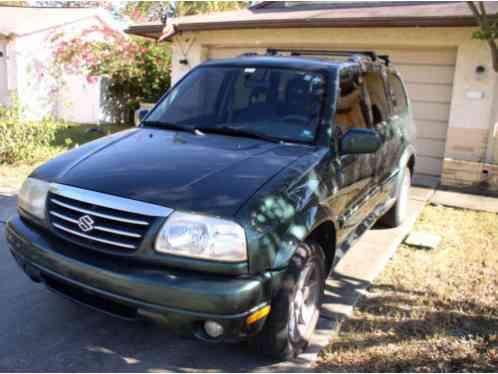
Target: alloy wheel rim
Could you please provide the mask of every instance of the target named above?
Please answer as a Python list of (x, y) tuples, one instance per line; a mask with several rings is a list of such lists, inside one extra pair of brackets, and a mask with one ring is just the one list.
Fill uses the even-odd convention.
[(296, 342), (304, 339), (308, 339), (318, 318), (319, 310), (318, 306), (320, 297), (320, 275), (317, 266), (314, 262), (310, 262), (302, 271), (298, 280), (295, 294), (290, 306), (289, 335), (291, 340)]

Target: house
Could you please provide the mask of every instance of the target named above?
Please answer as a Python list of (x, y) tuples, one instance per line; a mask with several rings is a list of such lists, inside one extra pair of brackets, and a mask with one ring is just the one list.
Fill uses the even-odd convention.
[[(264, 53), (267, 47), (292, 48), (374, 50), (383, 54), (389, 54), (407, 83), (409, 94), (412, 99), (417, 127), (417, 155), (416, 174), (428, 179), (441, 178), (443, 184), (462, 187), (476, 187), (498, 190), (498, 129), (498, 74), (493, 71), (488, 44), (472, 39), (472, 33), (478, 28), (465, 2), (336, 2), (331, 1), (313, 2), (295, 2), (267, 1), (244, 10), (185, 17), (169, 20), (166, 28), (159, 24), (133, 25), (126, 32), (152, 38), (160, 38), (172, 43), (172, 81), (177, 81), (190, 69), (205, 60), (236, 56), (246, 52)], [(498, 2), (489, 2), (485, 4), (490, 13), (498, 11)]]
[(111, 28), (115, 30), (119, 30), (111, 16), (104, 10), (85, 8), (37, 8), (9, 6), (0, 6), (0, 104), (7, 105), (13, 95), (17, 96), (28, 118), (39, 119), (49, 115), (72, 122), (83, 123), (97, 123), (104, 119), (101, 90), (101, 82), (88, 82), (85, 76), (65, 74), (63, 85), (46, 73), (52, 58), (52, 51), (50, 37), (56, 33), (75, 34), (94, 26)]

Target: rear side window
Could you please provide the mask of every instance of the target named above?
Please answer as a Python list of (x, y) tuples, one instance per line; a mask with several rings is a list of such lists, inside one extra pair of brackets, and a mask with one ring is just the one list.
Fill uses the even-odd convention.
[(389, 83), (392, 101), (393, 107), (393, 113), (397, 115), (401, 114), (407, 111), (407, 97), (402, 83), (398, 76), (390, 72), (389, 77)]
[(388, 101), (386, 93), (385, 81), (382, 75), (378, 72), (367, 72), (364, 76), (364, 80), (368, 94), (369, 101), (368, 106), (372, 113), (373, 125), (376, 126), (387, 120), (389, 113)]

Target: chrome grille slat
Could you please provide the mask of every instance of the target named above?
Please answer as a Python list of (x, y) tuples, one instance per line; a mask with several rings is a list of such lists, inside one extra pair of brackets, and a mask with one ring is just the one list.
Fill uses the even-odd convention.
[[(123, 236), (134, 238), (140, 238), (143, 236), (138, 234), (137, 234), (109, 228), (98, 225), (95, 225), (94, 228), (96, 230), (110, 233)], [(71, 218), (59, 213), (53, 211), (49, 211), (49, 214), (66, 221), (78, 225), (79, 221), (75, 219)]]
[(53, 183), (50, 187), (50, 192), (56, 195), (85, 203), (115, 210), (120, 212), (124, 212), (152, 217), (166, 217), (172, 213), (172, 209), (165, 207), (153, 204), (116, 196), (78, 188), (70, 186)]
[(148, 226), (149, 224), (148, 222), (144, 221), (135, 220), (119, 217), (114, 216), (93, 211), (78, 207), (73, 206), (52, 198), (50, 201), (54, 203), (67, 209), (73, 210), (82, 213), (91, 215), (102, 218), (120, 222), (138, 225)]
[(71, 242), (76, 245), (94, 250), (123, 255), (132, 253), (139, 250), (150, 229), (159, 218), (167, 217), (174, 211), (169, 208), (136, 200), (60, 184), (51, 184), (47, 200), (47, 213), (50, 226), (53, 232), (64, 240)]
[(133, 245), (117, 242), (109, 240), (103, 239), (88, 235), (82, 233), (71, 229), (69, 229), (61, 225), (56, 223), (52, 223), (53, 226), (61, 230), (80, 237), (91, 240), (106, 244), (108, 244), (124, 248), (130, 249), (134, 249), (137, 248)]

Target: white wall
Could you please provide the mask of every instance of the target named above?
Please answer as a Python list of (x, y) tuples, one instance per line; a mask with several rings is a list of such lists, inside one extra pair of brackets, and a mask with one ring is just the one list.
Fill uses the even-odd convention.
[[(92, 18), (58, 28), (17, 37), (13, 43), (16, 67), (15, 71), (16, 79), (16, 91), (22, 104), (26, 111), (26, 117), (34, 119), (39, 119), (48, 115), (69, 121), (80, 123), (98, 123), (103, 116), (100, 101), (100, 84), (94, 84), (88, 83), (86, 77), (82, 75), (64, 76), (65, 84), (61, 86), (58, 82), (45, 71), (51, 63), (51, 48), (48, 40), (55, 31), (63, 32), (67, 35), (77, 33), (94, 25), (100, 25), (100, 21), (96, 18)], [(58, 87), (58, 91), (53, 89)]]
[(64, 79), (67, 84), (67, 88), (63, 89), (62, 95), (58, 101), (57, 106), (57, 116), (67, 121), (79, 123), (99, 123), (103, 118), (102, 111), (100, 105), (101, 86), (99, 80), (95, 83), (89, 83), (84, 77), (72, 75), (65, 75)]
[(8, 96), (7, 85), (7, 67), (6, 62), (7, 60), (6, 41), (0, 39), (0, 105), (6, 104)]

